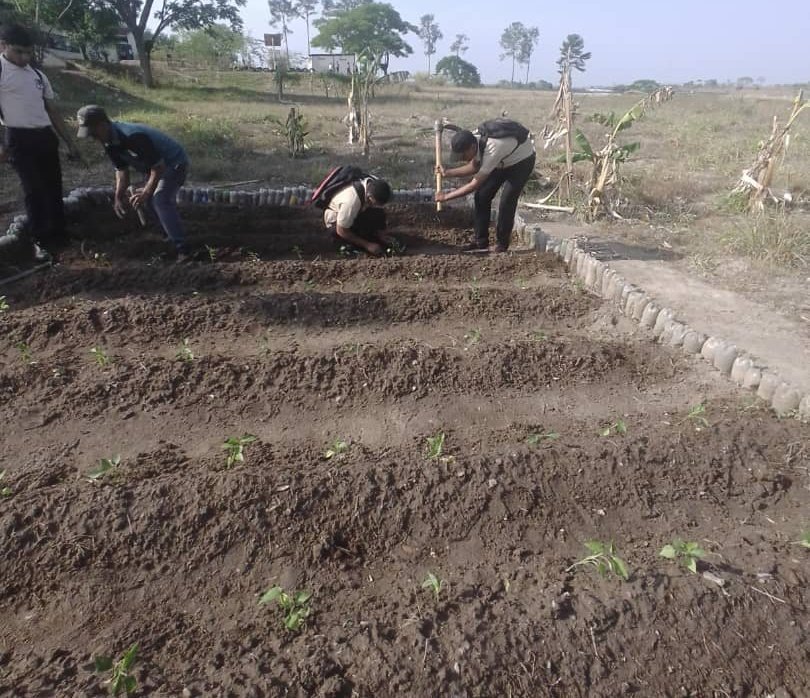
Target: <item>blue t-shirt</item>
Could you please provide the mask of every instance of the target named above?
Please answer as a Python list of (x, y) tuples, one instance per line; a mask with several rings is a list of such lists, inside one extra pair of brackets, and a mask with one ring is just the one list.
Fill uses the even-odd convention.
[(144, 174), (160, 163), (169, 169), (182, 165), (188, 165), (188, 157), (182, 146), (175, 140), (154, 128), (145, 125), (123, 122), (112, 122), (111, 141), (105, 144), (105, 151), (117, 168), (121, 171), (130, 167)]

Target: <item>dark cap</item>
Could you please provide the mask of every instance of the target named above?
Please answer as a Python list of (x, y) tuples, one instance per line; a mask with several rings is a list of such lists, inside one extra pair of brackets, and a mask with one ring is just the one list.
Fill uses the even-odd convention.
[(80, 138), (85, 138), (89, 136), (89, 128), (100, 123), (110, 121), (105, 111), (101, 106), (95, 105), (86, 105), (78, 110), (77, 115), (77, 119), (79, 126), (77, 136)]

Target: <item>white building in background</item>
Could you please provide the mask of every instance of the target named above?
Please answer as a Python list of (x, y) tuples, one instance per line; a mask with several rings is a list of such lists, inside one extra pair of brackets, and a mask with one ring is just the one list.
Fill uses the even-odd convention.
[(310, 54), (308, 69), (313, 72), (320, 73), (335, 73), (344, 75), (348, 75), (355, 71), (356, 63), (356, 54)]
[[(93, 60), (116, 63), (123, 61), (129, 61), (138, 59), (133, 36), (124, 28), (120, 28), (116, 35), (108, 45), (94, 49), (88, 49), (88, 57)], [(60, 65), (67, 61), (83, 60), (84, 57), (78, 45), (74, 44), (68, 36), (55, 31), (48, 34), (45, 49), (45, 56), (44, 61), (45, 65)]]

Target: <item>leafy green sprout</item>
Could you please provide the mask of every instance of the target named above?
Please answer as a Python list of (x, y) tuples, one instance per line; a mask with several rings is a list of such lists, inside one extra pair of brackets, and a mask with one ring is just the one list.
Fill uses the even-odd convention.
[(324, 451), (324, 459), (329, 460), (342, 455), (349, 450), (349, 443), (339, 438), (338, 438)]
[(107, 473), (117, 467), (121, 461), (121, 455), (116, 455), (111, 458), (101, 458), (96, 469), (90, 472), (87, 477), (92, 481), (98, 480)]
[(613, 543), (606, 543), (596, 540), (584, 541), (584, 545), (590, 554), (574, 563), (565, 570), (567, 572), (571, 571), (577, 567), (587, 565), (593, 566), (601, 576), (605, 577), (609, 574), (614, 574), (627, 582), (629, 575), (628, 570), (625, 563), (616, 553)]
[(623, 436), (627, 434), (627, 426), (623, 419), (617, 419), (614, 423), (604, 426), (599, 432), (599, 436), (606, 437), (613, 435), (621, 435)]
[(178, 349), (176, 353), (176, 358), (183, 361), (190, 362), (194, 360), (195, 356), (190, 347), (188, 338), (184, 338)]
[[(14, 493), (9, 486), (3, 486), (0, 490), (0, 496), (7, 497)], [(6, 472), (5, 470), (0, 470), (0, 482), (5, 479)]]
[(691, 421), (696, 427), (696, 429), (705, 428), (710, 426), (708, 421), (705, 416), (706, 409), (704, 403), (700, 403), (700, 404), (693, 406), (689, 411), (685, 418), (682, 422), (687, 421)]
[(99, 347), (91, 347), (90, 352), (93, 356), (97, 365), (101, 367), (105, 367), (112, 362), (112, 358), (105, 352), (103, 348)]
[(310, 601), (312, 596), (311, 592), (300, 591), (289, 594), (280, 586), (273, 586), (260, 597), (259, 604), (264, 605), (277, 602), (284, 614), (284, 626), (288, 631), (297, 632), (302, 626), (311, 613)]
[(473, 277), (472, 281), (469, 285), (469, 292), (468, 296), (471, 302), (475, 304), (479, 303), (481, 299), (481, 290), (476, 277)]
[(431, 437), (426, 438), (427, 446), (427, 458), (431, 460), (437, 460), (442, 456), (445, 439), (445, 432), (441, 432)]
[(0, 297), (0, 313), (4, 313), (8, 311), (10, 307), (6, 299), (5, 295), (1, 296)]
[(290, 252), (296, 256), (298, 260), (302, 260), (303, 258), (303, 249), (300, 245), (296, 245), (291, 248)]
[(535, 433), (530, 434), (526, 439), (526, 443), (531, 446), (536, 446), (544, 442), (553, 441), (559, 438), (560, 435), (556, 432), (552, 431), (547, 431), (549, 432)]
[(797, 542), (800, 545), (806, 548), (810, 549), (810, 530), (804, 532)]
[(679, 561), (685, 567), (693, 573), (697, 573), (697, 561), (701, 559), (705, 556), (705, 551), (695, 542), (684, 541), (676, 538), (672, 543), (664, 546), (659, 553), (660, 556), (666, 559)]
[(257, 440), (257, 436), (246, 434), (240, 437), (230, 437), (223, 443), (222, 448), (226, 450), (226, 467), (229, 468), (238, 463), (244, 462), (244, 447)]
[(36, 362), (34, 362), (32, 352), (29, 345), (25, 342), (18, 342), (14, 347), (19, 351), (22, 362), (28, 364), (32, 364)]
[(515, 284), (519, 290), (524, 290), (528, 289), (528, 283), (524, 278), (520, 277), (519, 277), (515, 280)]
[(135, 677), (131, 674), (131, 670), (137, 659), (138, 649), (138, 644), (134, 643), (115, 664), (110, 656), (94, 656), (94, 663), (95, 671), (99, 673), (111, 671), (111, 676), (107, 681), (111, 695), (117, 696), (123, 691), (127, 696), (136, 690), (137, 684)]
[(205, 245), (205, 248), (208, 255), (209, 260), (211, 263), (215, 263), (217, 259), (218, 252), (218, 248), (209, 245)]
[(424, 274), (420, 273), (422, 272), (415, 271), (414, 270), (413, 275), (417, 282), (423, 282), (425, 278)]
[(401, 256), (407, 250), (406, 245), (396, 238), (392, 238), (391, 242), (387, 246), (385, 251), (386, 255), (390, 257), (395, 256)]
[(482, 335), (480, 328), (473, 328), (464, 335), (464, 339), (467, 345), (470, 346), (474, 345), (480, 342)]
[(438, 603), (440, 596), (440, 594), (444, 586), (444, 581), (432, 572), (428, 572), (421, 585), (422, 588), (430, 591), (433, 595), (436, 603)]
[(543, 342), (548, 340), (548, 335), (545, 331), (541, 330), (535, 330), (530, 335), (530, 339), (537, 342)]

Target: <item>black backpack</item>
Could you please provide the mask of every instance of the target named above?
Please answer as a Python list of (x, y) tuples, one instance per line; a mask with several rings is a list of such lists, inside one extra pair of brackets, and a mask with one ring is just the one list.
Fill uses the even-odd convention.
[(530, 132), (527, 128), (518, 122), (510, 119), (502, 118), (498, 118), (481, 123), (476, 130), (479, 136), (479, 153), (483, 153), (488, 138), (493, 138), (497, 139), (506, 138), (515, 138), (517, 141), (517, 145), (514, 150), (526, 141), (529, 136)]
[(329, 172), (315, 190), (308, 203), (320, 209), (326, 209), (334, 195), (343, 189), (349, 184), (353, 184), (361, 202), (365, 204), (365, 189), (360, 180), (371, 177), (358, 167), (351, 165), (342, 165), (334, 168)]

